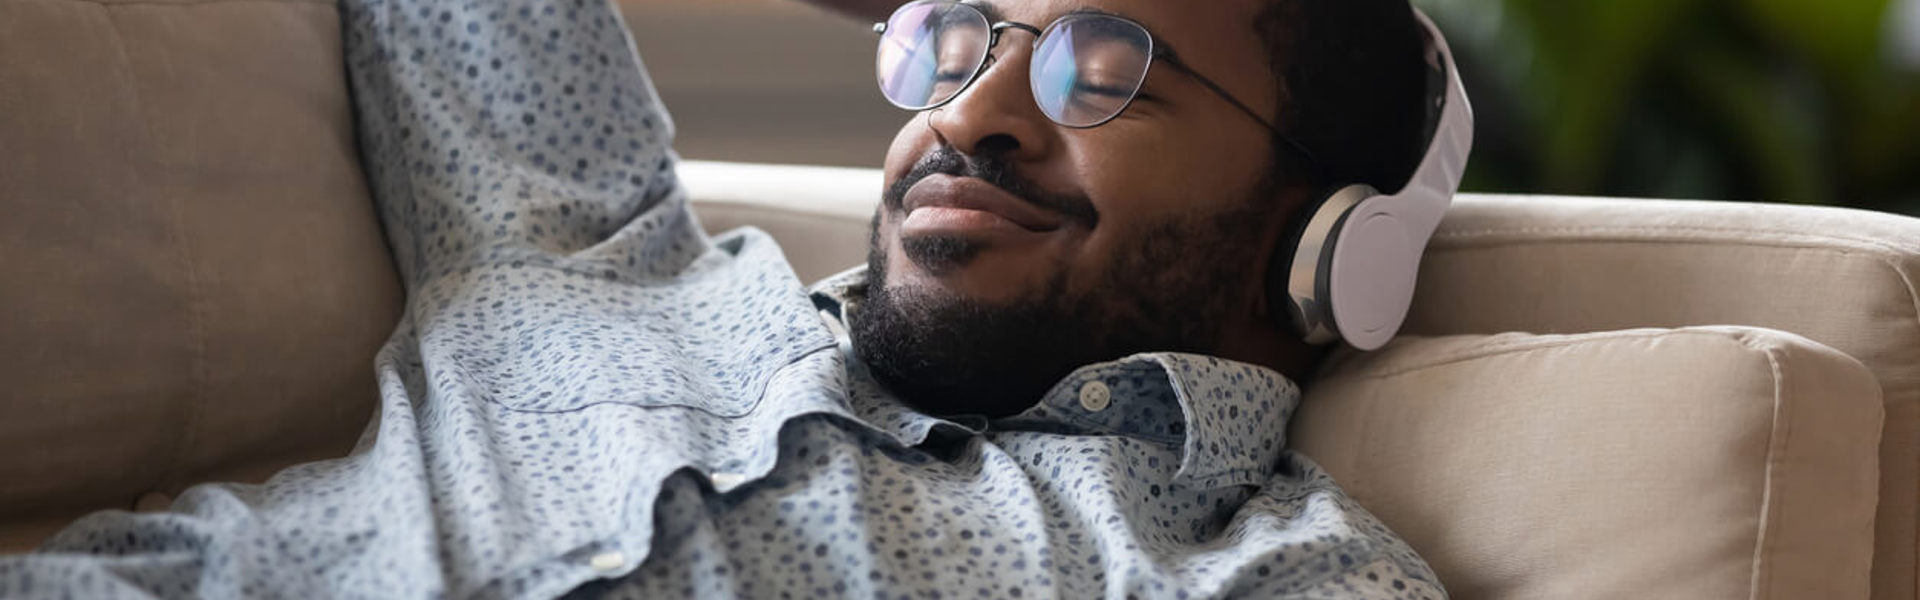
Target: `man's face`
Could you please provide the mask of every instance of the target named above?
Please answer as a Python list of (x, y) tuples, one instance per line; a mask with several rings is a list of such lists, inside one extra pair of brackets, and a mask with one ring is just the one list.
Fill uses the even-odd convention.
[[(1214, 352), (1224, 329), (1243, 325), (1264, 297), (1258, 292), (1281, 219), (1294, 208), (1274, 183), (1269, 132), (1194, 79), (1162, 61), (1154, 64), (1132, 105), (1107, 124), (1082, 130), (1055, 125), (1036, 105), (1027, 80), (1034, 36), (1012, 28), (1004, 32), (987, 71), (945, 107), (916, 114), (895, 138), (886, 160), (887, 193), (874, 219), (868, 298), (851, 317), (856, 349), (878, 377), (905, 399), (937, 413), (1013, 414), (1037, 401), (1049, 386), (1079, 366), (1148, 351)], [(1278, 92), (1251, 23), (1256, 3), (1155, 0), (992, 0), (988, 18), (1044, 26), (1072, 10), (1091, 7), (1135, 19), (1179, 52), (1184, 61), (1270, 120)]]

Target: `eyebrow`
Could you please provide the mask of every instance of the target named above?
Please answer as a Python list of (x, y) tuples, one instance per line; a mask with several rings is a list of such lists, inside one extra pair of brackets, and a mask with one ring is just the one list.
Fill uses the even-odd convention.
[[(989, 17), (990, 21), (998, 22), (1006, 20), (997, 5), (990, 0), (960, 0), (961, 4), (968, 5), (980, 10)], [(1133, 20), (1131, 17), (1096, 7), (1083, 6), (1067, 12), (1062, 17), (1074, 15), (1101, 15)], [(1039, 26), (1042, 24), (1030, 24)]]
[(1101, 15), (1114, 17), (1131, 20), (1133, 19), (1124, 15), (1096, 7), (1084, 6), (1070, 11), (1062, 16), (1075, 15)]
[(968, 5), (977, 9), (987, 16), (990, 22), (996, 22), (1004, 20), (997, 6), (988, 0), (960, 0), (960, 4)]

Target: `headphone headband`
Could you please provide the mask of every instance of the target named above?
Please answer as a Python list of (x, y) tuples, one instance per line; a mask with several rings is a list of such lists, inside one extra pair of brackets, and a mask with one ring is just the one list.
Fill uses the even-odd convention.
[(1298, 333), (1309, 343), (1327, 343), (1341, 338), (1361, 351), (1381, 347), (1398, 332), (1410, 308), (1421, 255), (1459, 187), (1471, 149), (1473, 134), (1472, 112), (1448, 43), (1435, 24), (1415, 7), (1413, 14), (1426, 39), (1427, 95), (1424, 102), (1427, 121), (1423, 131), (1426, 151), (1403, 188), (1387, 196), (1367, 185), (1339, 185), (1324, 194), (1300, 230), (1282, 278), (1279, 262), (1268, 283), (1277, 289), (1269, 293), (1276, 303), (1284, 297)]
[(1428, 39), (1425, 59), (1429, 67), (1428, 130), (1428, 145), (1422, 160), (1404, 187), (1391, 196), (1407, 204), (1406, 216), (1423, 241), (1431, 236), (1458, 189), (1471, 151), (1474, 135), (1472, 111), (1448, 43), (1438, 28), (1426, 14), (1415, 7), (1413, 14)]

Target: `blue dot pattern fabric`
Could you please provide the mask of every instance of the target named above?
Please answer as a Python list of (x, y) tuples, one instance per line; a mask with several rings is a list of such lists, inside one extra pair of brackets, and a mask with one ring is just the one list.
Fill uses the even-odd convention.
[(674, 174), (673, 131), (615, 9), (603, 0), (347, 0), (340, 5), (366, 169), (409, 297), (405, 316), (375, 363), (381, 387), (378, 413), (349, 457), (292, 467), (261, 485), (209, 484), (190, 489), (165, 513), (100, 512), (80, 520), (32, 554), (0, 558), (0, 596), (294, 598), (796, 597), (937, 598), (1444, 597), (1429, 567), (1308, 460), (1285, 449), (1284, 428), (1300, 397), (1294, 384), (1268, 369), (1201, 356), (1156, 353), (1081, 368), (1019, 416), (995, 421), (935, 418), (912, 410), (874, 382), (851, 351), (839, 320), (857, 311), (865, 276), (858, 269), (807, 290), (768, 235), (750, 229), (705, 236)]

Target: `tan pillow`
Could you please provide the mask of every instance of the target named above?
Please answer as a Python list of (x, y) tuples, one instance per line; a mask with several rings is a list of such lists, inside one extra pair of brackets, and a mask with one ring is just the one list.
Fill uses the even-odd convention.
[(1293, 446), (1324, 466), (1341, 485), (1421, 552), (1456, 598), (1863, 598), (1868, 595), (1878, 478), (1877, 447), (1883, 416), (1879, 384), (1858, 361), (1793, 334), (1752, 328), (1708, 327), (1549, 336), (1513, 334), (1432, 338), (1402, 337), (1378, 352), (1338, 355), (1310, 389), (1291, 427)]
[(14, 551), (75, 514), (105, 507), (131, 508), (148, 492), (150, 507), (188, 483), (209, 479), (256, 480), (291, 462), (344, 454), (367, 421), (374, 401), (373, 356), (396, 322), (402, 295), (359, 167), (346, 89), (337, 8), (332, 1), (261, 0), (248, 2), (16, 0), (0, 2), (0, 195), (0, 379), (0, 545)]
[(1919, 597), (1920, 531), (1920, 288), (1920, 219), (1863, 211), (1819, 207), (1711, 202), (1463, 195), (1454, 205), (1427, 252), (1406, 334), (1441, 335), (1507, 332), (1574, 333), (1645, 327), (1744, 325), (1792, 332), (1846, 353), (1871, 369), (1882, 385), (1887, 418), (1883, 435), (1873, 599), (1910, 600)]

